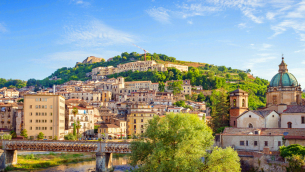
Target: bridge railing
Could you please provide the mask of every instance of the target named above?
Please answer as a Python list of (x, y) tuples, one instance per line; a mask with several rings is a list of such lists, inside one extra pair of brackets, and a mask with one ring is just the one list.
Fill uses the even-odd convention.
[(130, 146), (131, 145), (127, 142), (106, 142), (84, 141), (62, 141), (42, 140), (3, 140), (2, 147), (2, 149), (7, 150), (13, 150), (34, 151), (51, 151), (72, 152), (96, 152), (117, 153), (131, 153)]

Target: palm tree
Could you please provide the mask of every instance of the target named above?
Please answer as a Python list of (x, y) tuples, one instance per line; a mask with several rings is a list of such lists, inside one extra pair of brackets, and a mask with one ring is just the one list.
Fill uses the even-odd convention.
[(72, 111), (72, 112), (74, 116), (74, 122), (73, 126), (74, 124), (73, 129), (73, 135), (76, 136), (76, 114), (78, 114), (78, 110), (75, 106)]
[(78, 135), (79, 133), (79, 129), (81, 128), (80, 121), (77, 121), (76, 125), (77, 133)]

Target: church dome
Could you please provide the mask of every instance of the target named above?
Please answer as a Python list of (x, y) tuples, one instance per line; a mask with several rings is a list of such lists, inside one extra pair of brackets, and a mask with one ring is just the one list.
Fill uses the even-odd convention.
[(279, 73), (275, 75), (272, 79), (270, 83), (270, 87), (288, 86), (298, 86), (298, 84), (297, 80), (294, 75), (288, 72), (284, 73)]
[(298, 84), (297, 80), (294, 75), (288, 72), (287, 65), (284, 61), (284, 57), (282, 58), (282, 62), (279, 66), (279, 73), (276, 74), (272, 79), (269, 86), (272, 87), (276, 87), (283, 86), (281, 87), (290, 86), (298, 86)]

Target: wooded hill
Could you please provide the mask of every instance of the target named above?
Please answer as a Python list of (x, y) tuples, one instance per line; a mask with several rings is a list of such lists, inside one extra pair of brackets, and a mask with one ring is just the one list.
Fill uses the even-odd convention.
[[(110, 78), (113, 77), (123, 76), (126, 81), (133, 81), (150, 80), (153, 82), (157, 82), (164, 83), (169, 80), (175, 80), (190, 79), (193, 86), (197, 86), (201, 85), (206, 90), (224, 89), (229, 92), (235, 90), (239, 84), (241, 89), (249, 92), (249, 105), (250, 109), (256, 109), (265, 106), (266, 101), (265, 96), (266, 88), (267, 90), (268, 81), (257, 77), (255, 78), (249, 74), (250, 70), (244, 71), (237, 69), (232, 69), (231, 67), (219, 66), (203, 63), (182, 61), (176, 60), (176, 58), (161, 54), (147, 54), (146, 58), (149, 60), (154, 60), (158, 63), (170, 63), (189, 66), (189, 72), (182, 72), (174, 68), (168, 68), (168, 71), (164, 72), (152, 71), (150, 70), (143, 72), (138, 71), (134, 72), (129, 71), (107, 76)], [(71, 80), (80, 80), (84, 81), (92, 78), (90, 77), (86, 77), (86, 73), (91, 72), (93, 68), (100, 67), (112, 66), (116, 67), (117, 65), (139, 60), (144, 61), (144, 55), (135, 52), (129, 53), (125, 52), (120, 55), (113, 57), (111, 61), (108, 62), (104, 61), (92, 64), (78, 64), (74, 67), (69, 68), (65, 67), (59, 69), (43, 80), (29, 79), (27, 82), (27, 86), (47, 87), (52, 87), (54, 84), (59, 85)], [(198, 99), (198, 95), (195, 94), (191, 97), (186, 97), (195, 101), (202, 101), (202, 98)], [(62, 79), (60, 80), (50, 80), (48, 79), (55, 76)], [(204, 98), (209, 106), (209, 95)]]

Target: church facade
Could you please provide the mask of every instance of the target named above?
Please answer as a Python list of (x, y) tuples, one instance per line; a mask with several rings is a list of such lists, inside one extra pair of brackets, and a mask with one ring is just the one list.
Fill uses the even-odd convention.
[(230, 112), (230, 126), (240, 128), (305, 128), (305, 107), (302, 103), (302, 90), (300, 85), (294, 75), (288, 72), (287, 64), (284, 62), (284, 58), (282, 58), (282, 62), (279, 66), (279, 71), (271, 80), (266, 93), (266, 107), (255, 111), (248, 111), (248, 93), (238, 88), (238, 89), (230, 93), (230, 103), (231, 107)]

